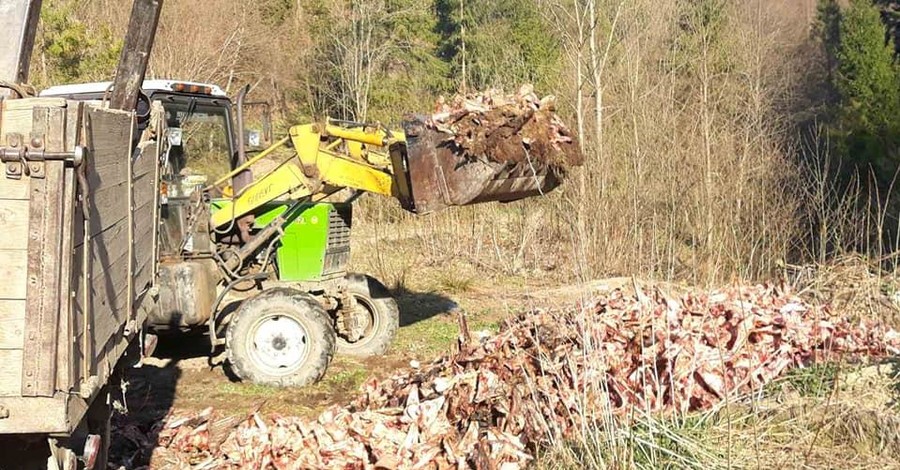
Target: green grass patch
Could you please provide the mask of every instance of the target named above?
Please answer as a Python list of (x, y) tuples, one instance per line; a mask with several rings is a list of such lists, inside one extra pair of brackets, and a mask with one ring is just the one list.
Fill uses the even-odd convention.
[(597, 427), (589, 429), (586, 434), (548, 451), (538, 457), (536, 468), (543, 470), (572, 470), (590, 468), (671, 469), (694, 469), (719, 468), (726, 459), (718, 442), (720, 435), (709, 427), (709, 423), (702, 414), (683, 418), (659, 419), (653, 417), (637, 418), (634, 424), (605, 430)]
[(235, 395), (245, 397), (249, 397), (272, 396), (277, 394), (283, 389), (271, 386), (246, 382), (241, 382), (237, 383), (226, 383), (219, 386), (219, 390), (222, 394), (231, 395)]
[(395, 350), (410, 352), (416, 354), (434, 355), (448, 352), (452, 346), (456, 343), (458, 335), (458, 327), (455, 321), (448, 321), (448, 319), (437, 316), (421, 320), (406, 326), (400, 329), (394, 343)]
[(346, 390), (355, 390), (364, 382), (367, 377), (367, 369), (358, 366), (348, 369), (333, 371), (329, 370), (326, 374), (322, 382), (323, 385), (328, 388), (340, 388)]
[(478, 331), (487, 331), (493, 334), (499, 333), (500, 327), (500, 321), (491, 321), (478, 321), (473, 323), (470, 328), (473, 332)]
[(775, 381), (776, 387), (778, 383), (786, 385), (799, 394), (804, 397), (821, 397), (830, 393), (833, 389), (838, 376), (839, 366), (833, 363), (826, 363), (824, 364), (819, 364), (804, 368), (799, 368), (789, 371), (784, 377), (782, 381)]
[(453, 294), (461, 294), (472, 290), (475, 284), (475, 279), (471, 277), (458, 273), (453, 270), (447, 270), (442, 272), (436, 277), (437, 291)]

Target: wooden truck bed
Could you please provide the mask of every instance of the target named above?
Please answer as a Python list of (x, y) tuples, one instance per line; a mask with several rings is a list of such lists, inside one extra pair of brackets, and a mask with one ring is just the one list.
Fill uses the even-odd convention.
[(84, 150), (80, 165), (73, 161), (24, 162), (5, 159), (0, 165), (0, 382), (0, 434), (37, 433), (70, 433), (105, 383), (131, 339), (137, 335), (146, 315), (140, 303), (151, 295), (156, 269), (156, 242), (158, 195), (158, 149), (155, 141), (146, 146), (137, 158), (132, 158), (133, 113), (104, 109), (100, 103), (75, 102), (59, 98), (33, 98), (3, 101), (0, 110), (0, 152), (10, 153), (26, 146), (30, 155), (46, 152), (74, 154), (79, 146)]

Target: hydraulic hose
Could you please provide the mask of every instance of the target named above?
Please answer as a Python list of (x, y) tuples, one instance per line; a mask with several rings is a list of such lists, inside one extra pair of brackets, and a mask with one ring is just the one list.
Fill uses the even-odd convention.
[(218, 342), (216, 323), (216, 313), (220, 305), (226, 294), (238, 284), (250, 280), (263, 280), (268, 278), (273, 274), (270, 272), (259, 273), (249, 274), (238, 278), (230, 282), (217, 297), (213, 305), (209, 319), (208, 325), (211, 347), (211, 353), (214, 353)]

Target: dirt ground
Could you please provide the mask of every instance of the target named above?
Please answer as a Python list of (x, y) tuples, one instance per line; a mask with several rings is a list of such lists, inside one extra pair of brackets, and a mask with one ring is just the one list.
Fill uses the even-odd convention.
[[(410, 285), (393, 286), (401, 314), (401, 327), (390, 351), (386, 355), (361, 360), (337, 356), (319, 384), (299, 389), (279, 388), (235, 381), (217, 358), (210, 359), (208, 338), (202, 335), (182, 335), (162, 336), (153, 357), (146, 359), (140, 367), (128, 368), (125, 377), (125, 392), (121, 413), (113, 417), (119, 429), (132, 430), (139, 435), (148, 433), (153, 424), (174, 411), (197, 411), (210, 407), (225, 415), (246, 416), (257, 409), (264, 415), (277, 414), (312, 417), (330, 405), (346, 403), (353, 397), (362, 383), (371, 377), (387, 377), (400, 368), (409, 367), (411, 361), (428, 362), (455, 346), (458, 331), (457, 315), (464, 311), (472, 331), (496, 331), (501, 321), (507, 316), (524, 309), (558, 307), (564, 304), (570, 305), (593, 293), (609, 290), (631, 281), (623, 279), (596, 282), (580, 286), (554, 287), (552, 281), (516, 278), (473, 281), (464, 275), (449, 280), (440, 268), (424, 270)], [(114, 434), (112, 445), (113, 461), (132, 469), (150, 463), (152, 449), (146, 448), (147, 438), (138, 439), (129, 431)], [(155, 469), (160, 462), (152, 462)]]

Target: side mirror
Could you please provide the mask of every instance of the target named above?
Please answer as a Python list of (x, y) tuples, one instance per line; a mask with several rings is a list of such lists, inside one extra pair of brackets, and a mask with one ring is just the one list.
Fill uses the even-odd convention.
[[(271, 110), (269, 102), (263, 101), (248, 102), (243, 99), (245, 93), (242, 89), (242, 93), (238, 95), (234, 108), (238, 117), (237, 121), (238, 129), (241, 129), (245, 147), (249, 150), (258, 150), (273, 144)], [(240, 127), (248, 125), (248, 121), (253, 123), (256, 128)]]
[(261, 132), (257, 130), (245, 130), (245, 136), (248, 147), (252, 149), (256, 149), (260, 148), (262, 144), (261, 139)]

